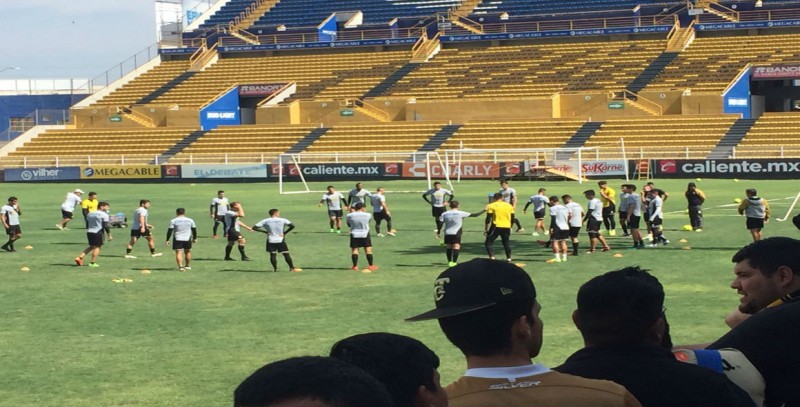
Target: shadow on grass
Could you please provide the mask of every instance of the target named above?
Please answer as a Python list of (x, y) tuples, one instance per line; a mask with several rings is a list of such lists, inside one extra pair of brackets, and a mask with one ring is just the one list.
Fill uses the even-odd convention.
[(246, 270), (240, 269), (218, 269), (217, 272), (232, 272), (253, 273), (260, 273), (273, 274), (272, 270), (262, 269), (254, 270), (250, 269)]

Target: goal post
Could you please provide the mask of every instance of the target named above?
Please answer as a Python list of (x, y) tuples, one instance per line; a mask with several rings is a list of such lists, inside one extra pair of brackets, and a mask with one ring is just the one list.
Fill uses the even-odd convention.
[(798, 193), (795, 197), (786, 214), (783, 218), (776, 218), (776, 220), (782, 222), (787, 220), (792, 213), (796, 205), (800, 199), (800, 193)]

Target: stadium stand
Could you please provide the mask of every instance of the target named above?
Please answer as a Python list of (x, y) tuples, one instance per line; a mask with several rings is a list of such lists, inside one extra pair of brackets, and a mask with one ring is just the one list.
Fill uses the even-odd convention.
[(163, 62), (132, 80), (94, 104), (98, 106), (129, 106), (146, 102), (148, 97), (154, 95), (157, 91), (166, 87), (184, 74), (189, 66), (188, 61), (163, 61)]
[(229, 23), (242, 13), (244, 12), (247, 7), (253, 5), (253, 0), (228, 0), (226, 4), (199, 26), (200, 30), (211, 28), (218, 25), (225, 25)]
[(599, 159), (621, 159), (623, 142), (627, 159), (654, 159), (673, 158), (704, 159), (714, 148), (737, 119), (737, 115), (706, 115), (700, 116), (675, 115), (658, 117), (619, 119), (608, 119), (584, 145), (586, 147), (600, 147)]
[[(584, 120), (537, 120), (531, 121), (476, 122), (467, 123), (459, 129), (438, 150), (471, 149), (532, 149), (561, 148), (584, 124)], [(507, 159), (523, 159), (530, 158), (523, 156), (513, 157), (503, 156)]]
[(335, 125), (325, 134), (307, 148), (304, 153), (361, 152), (413, 152), (418, 150), (446, 124), (434, 122), (402, 122), (398, 123), (382, 123), (355, 125)]
[(795, 157), (800, 156), (800, 140), (797, 136), (797, 130), (800, 126), (800, 112), (788, 112), (786, 113), (766, 113), (758, 119), (736, 148), (735, 153), (735, 158), (772, 158)]
[(461, 0), (389, 0), (385, 1), (365, 0), (282, 0), (273, 8), (259, 19), (252, 27), (283, 25), (292, 27), (311, 26), (316, 26), (334, 12), (357, 11), (363, 11), (363, 24), (386, 23), (395, 18), (404, 17), (423, 17), (430, 16), (438, 12), (445, 12), (450, 8), (459, 6), (462, 2)]
[[(800, 45), (797, 34), (765, 34), (756, 36), (699, 37), (669, 65), (644, 90), (688, 89), (701, 92), (722, 92), (748, 63), (767, 64), (800, 61)], [(736, 47), (736, 52), (732, 52), (732, 47)]]
[(410, 57), (409, 51), (388, 51), (384, 52), (364, 52), (321, 54), (306, 54), (248, 58), (223, 58), (209, 68), (182, 82), (154, 100), (155, 104), (177, 105), (184, 107), (199, 107), (210, 101), (234, 84), (283, 83), (297, 82), (297, 92), (293, 95), (292, 100), (316, 97), (337, 97), (358, 98), (406, 63)]
[(170, 164), (209, 163), (220, 163), (228, 161), (237, 162), (268, 162), (274, 160), (278, 155), (286, 152), (305, 136), (314, 130), (315, 126), (302, 125), (290, 126), (273, 126), (243, 125), (241, 126), (222, 126), (210, 131), (170, 159)]
[(600, 0), (576, 1), (525, 0), (482, 0), (480, 4), (476, 6), (473, 12), (475, 14), (486, 13), (506, 12), (512, 15), (553, 14), (559, 14), (592, 11), (632, 9), (638, 5), (659, 4), (672, 4), (679, 3), (675, 1), (657, 0)]
[(159, 155), (197, 129), (181, 127), (162, 127), (153, 129), (137, 128), (111, 129), (106, 128), (49, 130), (0, 159), (0, 166), (42, 166), (65, 165), (110, 164), (143, 164), (150, 163)]
[(444, 49), (433, 59), (398, 82), (391, 92), (391, 96), (413, 97), (422, 100), (461, 98), (521, 98), (537, 96), (549, 96), (560, 91), (572, 91), (592, 89), (622, 89), (642, 72), (663, 50), (666, 44), (665, 40), (587, 42), (563, 44), (553, 43), (529, 45), (491, 46), (486, 45), (476, 48), (454, 48)]

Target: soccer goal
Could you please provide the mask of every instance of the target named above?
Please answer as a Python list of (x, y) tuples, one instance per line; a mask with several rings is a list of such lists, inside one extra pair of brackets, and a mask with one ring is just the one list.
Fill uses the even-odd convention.
[[(375, 175), (384, 174), (391, 168), (398, 177), (403, 174), (403, 167), (407, 166), (411, 177), (425, 178), (427, 182), (427, 190), (431, 188), (434, 181), (441, 179), (452, 191), (453, 187), (450, 177), (450, 166), (438, 152), (358, 152), (356, 153), (312, 153), (282, 154), (278, 156), (278, 163), (273, 168), (273, 172), (278, 178), (279, 194), (298, 194), (325, 191), (313, 191), (309, 185), (309, 181), (320, 181), (324, 182), (330, 179), (340, 178), (357, 179), (362, 175), (364, 180), (375, 179)], [(408, 191), (410, 192), (425, 192), (423, 191)]]

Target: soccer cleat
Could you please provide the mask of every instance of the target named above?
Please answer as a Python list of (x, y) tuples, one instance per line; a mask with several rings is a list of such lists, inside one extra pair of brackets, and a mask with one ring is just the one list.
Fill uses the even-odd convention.
[(384, 237), (385, 235), (381, 233), (378, 233), (377, 236), (380, 237)]
[(352, 266), (351, 269), (352, 270), (358, 271), (359, 270), (358, 266)]
[(588, 254), (592, 254), (596, 252), (595, 250), (589, 250), (584, 253)]
[(506, 261), (510, 263), (514, 261), (510, 258), (507, 258)]
[(153, 253), (152, 252), (151, 257), (159, 257), (163, 255), (163, 253), (159, 252), (157, 253)]
[(190, 271), (191, 269), (191, 267), (190, 266), (186, 266), (184, 267), (186, 271)]
[(544, 235), (548, 235), (551, 233), (548, 231), (544, 231)]
[(93, 262), (88, 265), (88, 266), (92, 268), (96, 268), (100, 267), (100, 265), (96, 263)]
[(83, 259), (79, 257), (76, 257), (74, 260), (77, 266), (82, 266), (83, 264)]
[(440, 240), (439, 243), (440, 246), (442, 247), (446, 246), (445, 242), (444, 240)]
[(292, 272), (302, 272), (303, 270), (302, 268), (296, 267), (289, 270)]
[(615, 230), (611, 230), (608, 232), (609, 236), (616, 236), (616, 232)]
[(367, 269), (371, 271), (375, 271), (379, 269), (378, 266), (374, 265), (369, 265)]
[(335, 229), (331, 228), (329, 232), (330, 233), (334, 233), (335, 231)]
[(186, 270), (186, 268), (184, 267), (179, 267), (179, 270), (177, 271), (181, 272), (185, 272)]
[(6, 245), (3, 245), (1, 248), (6, 251), (8, 252), (12, 252), (12, 249)]
[(341, 234), (341, 230), (339, 229), (337, 230), (336, 231), (337, 234)]
[(559, 263), (563, 260), (556, 258), (553, 258), (546, 260), (546, 263)]
[(387, 235), (392, 236), (396, 236), (396, 232), (394, 231), (389, 231), (388, 233), (387, 231)]
[(244, 261), (251, 261), (251, 259), (250, 258), (246, 256), (242, 256), (241, 260)]
[(219, 237), (219, 235), (215, 234), (213, 235), (213, 239), (218, 239)]
[(666, 246), (667, 245), (670, 243), (669, 240), (663, 239), (662, 242), (662, 244)]
[(137, 257), (135, 256), (130, 254), (126, 254), (125, 257), (127, 259), (134, 259)]
[(519, 233), (524, 233), (525, 231), (525, 229), (523, 228), (521, 228), (517, 230), (515, 231)]
[(698, 228), (694, 231), (697, 232), (701, 232), (703, 231), (702, 228)]
[(629, 237), (630, 235), (629, 233), (625, 233), (621, 236), (624, 237)]
[(539, 236), (541, 235), (537, 232), (533, 232), (532, 235), (533, 236)]
[(278, 269), (273, 269), (272, 271), (275, 273), (279, 272), (278, 271)]
[(457, 265), (459, 263), (455, 262), (451, 261), (452, 262), (448, 262), (448, 267), (453, 267)]
[(641, 248), (638, 244), (635, 244), (635, 245), (629, 248), (629, 249), (633, 250), (637, 250)]
[(602, 250), (604, 252), (610, 251), (611, 250), (610, 247), (603, 247)]
[(649, 247), (658, 247), (658, 243), (653, 243), (649, 245), (647, 246)]
[(224, 261), (234, 261), (236, 260), (230, 257), (226, 257), (225, 256)]
[(56, 224), (55, 227), (59, 230), (64, 230), (64, 227), (60, 224)]

